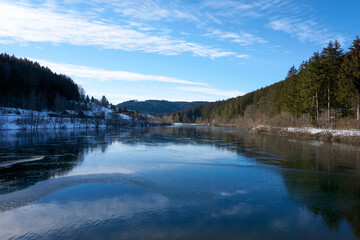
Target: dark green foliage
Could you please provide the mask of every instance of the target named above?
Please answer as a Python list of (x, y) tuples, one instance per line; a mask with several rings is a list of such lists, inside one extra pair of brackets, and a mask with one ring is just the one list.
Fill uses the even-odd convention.
[[(256, 103), (260, 103), (260, 100), (266, 97), (272, 97), (271, 94), (268, 94), (268, 88), (262, 88), (262, 89), (252, 92), (240, 97), (234, 98), (229, 99), (224, 101), (218, 101), (214, 103), (210, 103), (201, 105), (182, 111), (177, 112), (170, 115), (175, 122), (180, 122), (193, 123), (198, 121), (203, 122), (210, 122), (214, 119), (218, 117), (224, 121), (228, 121), (238, 116), (238, 115), (242, 116), (246, 108), (247, 107)], [(274, 97), (275, 102), (278, 98)], [(273, 95), (276, 96), (276, 93)], [(269, 89), (273, 90), (272, 88)]]
[(169, 113), (178, 111), (190, 108), (199, 105), (203, 104), (208, 102), (173, 102), (162, 100), (150, 100), (142, 101), (130, 100), (132, 101), (128, 101), (118, 104), (118, 107), (127, 109), (131, 109), (133, 110), (137, 109), (140, 113), (150, 114), (154, 115), (164, 113)]
[(62, 102), (72, 100), (77, 101), (80, 99), (80, 95), (78, 85), (74, 83), (72, 79), (64, 75), (53, 73), (49, 68), (40, 66), (37, 62), (34, 62), (27, 59), (21, 59), (5, 54), (0, 54), (0, 106), (17, 107), (38, 110), (45, 109), (54, 109), (60, 106)]
[(102, 106), (106, 107), (110, 104), (109, 103), (106, 97), (104, 96), (102, 96), (101, 102), (100, 102)]
[(337, 98), (338, 102), (343, 105), (350, 108), (356, 108), (357, 116), (357, 122), (359, 128), (360, 112), (359, 114), (360, 104), (360, 40), (358, 36), (353, 42), (352, 46), (349, 48), (350, 52), (346, 53), (340, 69), (338, 77), (339, 77), (338, 85)]
[(324, 69), (322, 67), (320, 54), (317, 51), (308, 61), (304, 63), (304, 68), (300, 72), (300, 78), (301, 80), (299, 84), (301, 101), (303, 105), (303, 111), (308, 113), (312, 115), (312, 116), (316, 116), (316, 112), (319, 100), (319, 92), (321, 87), (321, 83), (323, 76)]
[(350, 47), (350, 51), (346, 54), (342, 63), (341, 68), (339, 75), (338, 92), (338, 98), (339, 102), (348, 106), (353, 106), (358, 104), (358, 100), (360, 91), (360, 40), (358, 36), (354, 41), (352, 46)]
[(328, 111), (332, 106), (338, 107), (339, 106), (335, 100), (335, 96), (337, 91), (338, 76), (341, 65), (343, 58), (343, 52), (340, 45), (336, 40), (334, 43), (331, 40), (327, 47), (323, 49), (322, 54), (322, 58), (321, 58), (323, 70), (322, 79), (324, 85), (326, 85), (327, 90), (326, 95)]
[(297, 70), (293, 65), (284, 80), (267, 87), (251, 92), (243, 96), (213, 103), (202, 105), (174, 113), (169, 115), (174, 122), (211, 122), (215, 119), (218, 122), (227, 123), (231, 120), (243, 116), (247, 108), (255, 109), (258, 113), (265, 114), (270, 117), (274, 116), (283, 112), (288, 112), (295, 116), (299, 116), (306, 114), (312, 118), (316, 123), (319, 119), (319, 114), (326, 114), (326, 118), (327, 124), (336, 119), (342, 116), (346, 116), (346, 112), (354, 113), (360, 106), (360, 39), (357, 37), (350, 49), (349, 53), (344, 54), (340, 45), (337, 41), (329, 43), (320, 53), (316, 52), (311, 58), (301, 64)]

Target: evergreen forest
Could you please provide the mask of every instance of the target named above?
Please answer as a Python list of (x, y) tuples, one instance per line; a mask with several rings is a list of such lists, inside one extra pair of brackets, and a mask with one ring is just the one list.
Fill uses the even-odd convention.
[(128, 109), (137, 110), (141, 113), (150, 114), (154, 115), (164, 113), (170, 113), (182, 110), (188, 109), (192, 107), (207, 103), (209, 102), (184, 102), (178, 101), (174, 102), (163, 100), (151, 100), (141, 101), (131, 100), (129, 101), (123, 102), (117, 105), (119, 108), (124, 109)]
[(345, 52), (338, 41), (331, 41), (320, 52), (316, 52), (298, 67), (292, 66), (289, 70), (284, 80), (238, 97), (197, 106), (190, 109), (162, 116), (164, 120), (176, 122), (218, 124), (234, 124), (252, 128), (260, 124), (284, 126), (296, 126), (339, 127), (359, 127), (360, 89), (360, 40), (358, 36)]
[(57, 108), (62, 108), (68, 101), (79, 101), (82, 95), (83, 90), (69, 77), (61, 74), (57, 74), (51, 71), (49, 68), (41, 66), (36, 62), (34, 62), (25, 58), (18, 58), (4, 54), (0, 54), (0, 106), (11, 107), (17, 107), (25, 109), (40, 110), (49, 109), (54, 110)]

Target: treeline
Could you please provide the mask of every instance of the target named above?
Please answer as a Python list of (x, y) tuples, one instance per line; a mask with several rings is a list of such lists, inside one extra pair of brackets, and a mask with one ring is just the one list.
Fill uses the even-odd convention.
[(55, 110), (57, 107), (65, 105), (67, 101), (79, 101), (81, 96), (81, 88), (70, 78), (64, 75), (53, 73), (49, 68), (40, 66), (37, 62), (31, 61), (25, 58), (18, 58), (4, 54), (0, 54), (0, 106), (11, 107), (17, 107), (25, 109), (41, 110), (46, 109), (51, 109)]
[(249, 93), (239, 97), (198, 106), (187, 110), (174, 113), (163, 117), (175, 122), (196, 123), (225, 123), (252, 122), (252, 125), (260, 124), (287, 125), (292, 122), (294, 126), (298, 122), (325, 127), (336, 127), (336, 124), (340, 124), (341, 119), (353, 118), (356, 114), (356, 120), (355, 124), (359, 127), (360, 89), (360, 40), (358, 36), (346, 52), (342, 49), (339, 42), (335, 41), (330, 41), (328, 45), (320, 52), (315, 52), (308, 60), (303, 62), (298, 68), (291, 67), (285, 80), (279, 82), (272, 85)]
[(123, 109), (124, 107), (127, 109), (137, 110), (141, 113), (154, 115), (164, 113), (170, 113), (186, 109), (203, 104), (208, 103), (206, 102), (180, 102), (182, 101), (172, 102), (164, 100), (151, 100), (141, 101), (131, 100), (118, 104), (117, 106)]

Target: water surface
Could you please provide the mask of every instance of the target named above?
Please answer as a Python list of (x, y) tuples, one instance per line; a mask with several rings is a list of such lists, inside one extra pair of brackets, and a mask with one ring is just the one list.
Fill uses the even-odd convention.
[(168, 127), (161, 128), (108, 131), (54, 131), (22, 132), (6, 131), (0, 132), (0, 239), (240, 239), (360, 239), (360, 148), (351, 146), (290, 138), (252, 134), (221, 128), (195, 127)]

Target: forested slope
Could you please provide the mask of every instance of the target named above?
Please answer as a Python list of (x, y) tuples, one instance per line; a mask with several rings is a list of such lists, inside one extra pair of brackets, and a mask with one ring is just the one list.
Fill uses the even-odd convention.
[(25, 109), (41, 110), (44, 109), (55, 109), (57, 105), (64, 105), (66, 101), (73, 100), (78, 101), (80, 98), (80, 93), (78, 85), (74, 83), (72, 79), (64, 75), (53, 73), (49, 68), (40, 66), (38, 63), (25, 59), (18, 58), (4, 54), (0, 54), (0, 106), (11, 107), (19, 107)]
[(162, 100), (150, 100), (142, 101), (130, 100), (132, 101), (128, 101), (118, 104), (118, 105), (121, 109), (125, 108), (135, 110), (137, 110), (141, 113), (150, 114), (154, 115), (162, 113), (170, 113), (186, 109), (203, 104), (208, 103), (206, 102), (184, 102), (178, 101), (174, 102)]
[(329, 127), (334, 127), (346, 124), (359, 127), (360, 87), (360, 40), (357, 36), (346, 53), (337, 41), (331, 42), (320, 52), (316, 52), (307, 60), (302, 63), (298, 68), (292, 67), (284, 80), (267, 87), (249, 93), (243, 96), (213, 103), (206, 104), (165, 116), (164, 119), (176, 122), (195, 123), (231, 123), (253, 127), (259, 124), (282, 125), (315, 125)]

